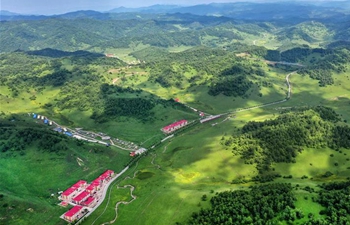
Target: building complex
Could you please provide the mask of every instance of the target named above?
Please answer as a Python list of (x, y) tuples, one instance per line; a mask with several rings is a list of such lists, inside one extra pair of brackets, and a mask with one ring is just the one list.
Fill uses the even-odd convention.
[(115, 173), (111, 170), (107, 170), (97, 178), (89, 184), (86, 181), (82, 180), (79, 181), (66, 190), (62, 192), (59, 198), (62, 202), (59, 204), (62, 206), (73, 205), (74, 207), (67, 212), (60, 217), (68, 222), (72, 222), (81, 219), (89, 210), (89, 209), (93, 208), (100, 199), (102, 190), (103, 190), (106, 184), (110, 182)]
[(186, 120), (181, 120), (166, 126), (162, 128), (162, 130), (164, 133), (169, 134), (187, 125), (188, 123), (188, 121)]

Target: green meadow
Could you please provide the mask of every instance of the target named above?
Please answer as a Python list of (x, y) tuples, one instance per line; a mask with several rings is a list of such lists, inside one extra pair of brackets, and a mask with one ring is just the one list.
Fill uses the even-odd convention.
[[(209, 201), (202, 201), (201, 197), (206, 194), (209, 200), (217, 191), (245, 189), (256, 183), (232, 184), (233, 180), (242, 179), (249, 180), (258, 175), (255, 165), (248, 165), (238, 156), (233, 156), (232, 151), (220, 145), (221, 137), (234, 134), (249, 121), (260, 121), (276, 118), (282, 108), (323, 105), (331, 107), (341, 115), (343, 121), (350, 122), (349, 72), (334, 74), (335, 84), (327, 87), (319, 87), (318, 81), (294, 73), (290, 78), (292, 85), (292, 98), (281, 104), (231, 114), (204, 124), (199, 124), (165, 142), (151, 151), (110, 187), (110, 196), (90, 217), (85, 219), (83, 224), (100, 224), (112, 221), (115, 217), (115, 206), (118, 201), (131, 201), (130, 188), (117, 188), (129, 184), (135, 187), (133, 194), (138, 198), (128, 205), (120, 204), (116, 224), (163, 224), (187, 221), (192, 212), (209, 207)], [(54, 155), (37, 151), (34, 147), (27, 150), (25, 156), (15, 155), (0, 158), (0, 176), (5, 178), (0, 187), (0, 193), (5, 196), (0, 200), (2, 205), (0, 213), (7, 216), (1, 219), (7, 224), (25, 224), (29, 221), (38, 224), (65, 224), (59, 217), (67, 210), (58, 206), (57, 192), (67, 188), (79, 179), (90, 181), (106, 169), (121, 171), (130, 158), (127, 151), (86, 144), (80, 149), (71, 148), (63, 155)], [(73, 128), (80, 127), (137, 143), (147, 147), (165, 137), (160, 130), (164, 126), (180, 119), (194, 120), (198, 118), (197, 112), (158, 105), (154, 109), (154, 119), (146, 122), (131, 118), (117, 119), (98, 124), (90, 118), (92, 110), (62, 109), (53, 108), (49, 109), (42, 106), (53, 101), (60, 93), (57, 88), (47, 87), (39, 94), (33, 88), (29, 92), (21, 91), (17, 97), (13, 97), (11, 91), (1, 85), (0, 110), (6, 114), (24, 114), (34, 112), (44, 115), (63, 125)], [(180, 98), (180, 102), (212, 114), (231, 112), (237, 109), (255, 106), (284, 99), (288, 93), (285, 78), (288, 73), (277, 68), (263, 67), (268, 76), (256, 80), (256, 84), (248, 92), (248, 97), (209, 96), (207, 87), (203, 85), (181, 89), (175, 87), (163, 88), (159, 84), (148, 81), (149, 70), (131, 66), (123, 68), (98, 68), (100, 73), (112, 84), (113, 79), (119, 78), (114, 85), (135, 87), (145, 91), (138, 97), (147, 98), (152, 94), (164, 99)], [(347, 160), (350, 156), (349, 150), (343, 149), (337, 151), (327, 148), (322, 149), (306, 149), (296, 157), (296, 163), (278, 163), (273, 165), (274, 171), (284, 176), (292, 175), (291, 179), (278, 178), (274, 182), (290, 182), (294, 186), (298, 185), (296, 206), (306, 213), (318, 214), (322, 207), (310, 200), (315, 194), (301, 189), (305, 187), (317, 187), (321, 182), (341, 181), (350, 176), (349, 164)], [(256, 86), (264, 80), (273, 83), (271, 87)], [(125, 93), (118, 96), (128, 98), (137, 97), (136, 94)], [(77, 160), (78, 156), (85, 163), (80, 167)], [(327, 172), (333, 173), (328, 177), (322, 176)], [(124, 58), (130, 53), (123, 50)], [(35, 100), (28, 99), (33, 95), (37, 96)], [(186, 76), (191, 77), (190, 71)]]
[(0, 164), (0, 173), (1, 181), (0, 185), (1, 203), (0, 211), (2, 224), (28, 224), (28, 220), (32, 224), (67, 224), (58, 217), (69, 209), (58, 206), (58, 192), (63, 191), (81, 179), (90, 182), (107, 169), (111, 169), (115, 171), (120, 171), (129, 160), (129, 155), (127, 151), (120, 150), (114, 147), (108, 148), (104, 146), (87, 144), (77, 148), (76, 145), (70, 144), (66, 152), (52, 153), (36, 149), (35, 146), (27, 148), (23, 155), (13, 152), (1, 153)]
[[(101, 224), (112, 220), (115, 216), (114, 207), (116, 202), (127, 199), (131, 200), (130, 193), (125, 193), (125, 189), (117, 189), (116, 185), (123, 186), (129, 184), (135, 186), (134, 194), (138, 198), (128, 205), (120, 205), (116, 224), (163, 224), (169, 221), (178, 222), (185, 222), (193, 212), (209, 206), (208, 201), (202, 201), (201, 197), (206, 194), (209, 200), (217, 191), (244, 189), (256, 183), (250, 182), (243, 184), (231, 184), (233, 179), (244, 179), (248, 180), (259, 174), (254, 165), (245, 164), (239, 156), (233, 156), (230, 149), (225, 149), (220, 143), (222, 136), (234, 134), (247, 122), (252, 120), (259, 121), (276, 118), (282, 108), (286, 108), (294, 106), (313, 106), (321, 104), (332, 107), (345, 119), (349, 119), (349, 114), (344, 113), (350, 110), (349, 104), (347, 79), (348, 73), (336, 74), (336, 86), (319, 87), (317, 81), (296, 74), (291, 76), (292, 86), (292, 99), (282, 104), (236, 113), (229, 119), (221, 118), (206, 124), (201, 124), (178, 136), (164, 143), (151, 153), (139, 161), (138, 165), (131, 168), (127, 176), (133, 177), (136, 171), (135, 178), (120, 179), (111, 189), (111, 196), (124, 195), (119, 199), (113, 198), (103, 213), (104, 207), (100, 208), (83, 223), (90, 224), (98, 217), (94, 224)], [(303, 210), (306, 217), (297, 223), (305, 222), (310, 212), (317, 218), (323, 217), (318, 213), (324, 208), (311, 200), (316, 194), (303, 190), (308, 187), (318, 190), (317, 185), (325, 182), (342, 181), (350, 176), (349, 162), (350, 154), (349, 149), (342, 149), (337, 151), (327, 148), (313, 149), (307, 148), (296, 157), (296, 163), (277, 163), (273, 165), (274, 171), (284, 176), (292, 175), (291, 179), (277, 178), (274, 182), (290, 182), (295, 188), (295, 193), (297, 197), (296, 207)], [(287, 87), (283, 88), (286, 73), (277, 76), (280, 80), (278, 89), (282, 91), (278, 99), (282, 98)], [(220, 106), (213, 101), (204, 101), (217, 112)], [(261, 102), (248, 100), (239, 107), (251, 106)], [(218, 96), (217, 102), (233, 101), (222, 96)], [(331, 176), (324, 176), (327, 172), (331, 172)], [(231, 107), (224, 104), (220, 107)], [(191, 106), (199, 106), (190, 103)], [(274, 101), (272, 97), (269, 101)]]
[(330, 107), (342, 116), (345, 120), (350, 121), (350, 115), (349, 111), (350, 103), (350, 72), (348, 71), (343, 73), (337, 74), (333, 74), (334, 80), (335, 80), (334, 85), (327, 86), (325, 87), (321, 87), (318, 85), (318, 81), (312, 79), (307, 76), (303, 76), (299, 74), (294, 74), (291, 76), (292, 92), (292, 98), (287, 102), (282, 105), (294, 107), (303, 106), (313, 106), (322, 105)]
[[(186, 225), (193, 213), (211, 207), (210, 199), (224, 191), (247, 190), (264, 182), (272, 175), (278, 175), (270, 183), (291, 183), (295, 206), (304, 213), (305, 217), (277, 223), (282, 225), (305, 224), (311, 218), (330, 218), (324, 214), (325, 208), (315, 200), (323, 190), (322, 184), (350, 180), (350, 157), (348, 129), (350, 122), (349, 5), (322, 3), (314, 4), (281, 3), (265, 5), (252, 3), (213, 4), (188, 7), (179, 13), (170, 6), (155, 5), (138, 12), (136, 8), (121, 14), (115, 12), (128, 9), (118, 8), (107, 13), (88, 11), (80, 11), (51, 17), (7, 16), (1, 24), (0, 59), (0, 225), (63, 225), (68, 223), (58, 217), (70, 209), (59, 206), (58, 195), (80, 179), (90, 182), (107, 169), (119, 172), (132, 162), (129, 152), (118, 148), (86, 143), (48, 131), (51, 127), (31, 118), (30, 113), (36, 113), (71, 129), (80, 128), (134, 143), (149, 150), (109, 187), (106, 200), (88, 217), (83, 219), (82, 225), (118, 224), (129, 225)], [(204, 124), (198, 123), (174, 133), (173, 137), (161, 142), (166, 136), (160, 128), (182, 119), (192, 122), (200, 119), (199, 112), (223, 116)], [(242, 128), (250, 121), (274, 120), (285, 112), (315, 106), (329, 107), (339, 114), (340, 120), (331, 124), (335, 117), (332, 110), (320, 107), (318, 116), (316, 110), (281, 119), (265, 126), (267, 132), (278, 130), (267, 135), (259, 129), (262, 123), (250, 123), (245, 129), (247, 137), (243, 137)], [(290, 99), (280, 104), (262, 106), (286, 99), (288, 92), (286, 76), (293, 72), (290, 79), (292, 93)], [(270, 65), (267, 60), (300, 63), (301, 67), (280, 64)], [(291, 214), (296, 212), (285, 210), (276, 218), (282, 221)], [(119, 205), (117, 216), (115, 206), (122, 201), (130, 203)], [(245, 215), (243, 221), (254, 221)], [(271, 214), (258, 215), (267, 219)], [(335, 134), (345, 138), (336, 140)], [(300, 73), (313, 75), (314, 79)], [(261, 213), (263, 208), (257, 205)]]
[[(117, 182), (120, 187), (129, 184), (135, 186), (134, 194), (138, 198), (128, 205), (120, 205), (118, 212), (118, 218), (115, 224), (163, 224), (168, 221), (179, 222), (184, 222), (188, 219), (192, 212), (209, 206), (207, 201), (202, 201), (201, 197), (206, 194), (209, 200), (217, 191), (245, 189), (256, 182), (249, 182), (245, 184), (231, 184), (233, 179), (244, 179), (249, 180), (259, 174), (254, 165), (245, 164), (239, 156), (233, 156), (230, 149), (226, 149), (220, 144), (220, 140), (223, 135), (229, 135), (237, 132), (233, 127), (241, 127), (245, 120), (250, 120), (254, 118), (258, 120), (273, 118), (271, 114), (261, 116), (258, 111), (245, 112), (247, 118), (242, 118), (238, 113), (236, 118), (220, 123), (223, 119), (218, 119), (218, 125), (212, 127), (211, 123), (200, 125), (192, 129), (185, 134), (176, 137), (165, 143), (141, 160), (138, 165), (131, 168), (128, 176), (133, 177), (136, 171), (135, 179), (121, 179)], [(297, 198), (296, 207), (305, 209), (304, 213), (312, 213), (317, 216), (322, 207), (311, 201), (311, 197), (316, 195), (305, 191), (301, 188), (308, 187), (317, 188), (316, 185), (325, 182), (345, 180), (350, 174), (348, 163), (344, 154), (350, 155), (350, 151), (345, 149), (341, 152), (329, 149), (305, 149), (296, 159), (296, 163), (278, 163), (273, 166), (275, 171), (283, 176), (293, 175), (292, 179), (277, 178), (275, 182), (291, 182), (294, 186), (298, 185), (299, 189), (295, 191)], [(114, 219), (115, 214), (113, 209), (116, 202), (127, 198), (131, 199), (130, 194), (121, 189), (117, 189), (115, 184), (111, 191), (111, 195), (119, 195), (124, 192), (123, 198), (113, 199), (114, 203), (110, 202), (104, 211), (104, 207), (100, 208), (83, 223), (90, 225), (94, 218), (99, 217), (95, 224), (105, 223)], [(327, 178), (322, 177), (328, 171), (335, 174)], [(306, 180), (301, 176), (307, 176)]]

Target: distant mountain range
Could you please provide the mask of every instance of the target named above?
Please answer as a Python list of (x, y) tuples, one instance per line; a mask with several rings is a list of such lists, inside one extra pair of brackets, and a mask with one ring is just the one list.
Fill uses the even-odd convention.
[[(20, 15), (2, 10), (0, 32), (0, 52), (10, 52), (18, 49), (27, 51), (50, 48), (82, 54), (77, 50), (85, 50), (89, 51), (93, 49), (106, 50), (110, 48), (129, 48), (140, 44), (158, 47), (195, 46), (201, 45), (213, 47), (227, 46), (233, 43), (242, 43), (246, 45), (255, 45), (257, 40), (262, 40), (281, 50), (285, 50), (293, 46), (313, 45), (326, 46), (334, 42), (347, 45), (350, 40), (350, 10), (346, 11), (342, 8), (324, 6), (320, 3), (316, 5), (301, 3), (281, 2), (277, 3), (234, 3), (199, 5), (187, 7), (180, 7), (172, 5), (159, 5), (131, 10), (139, 10), (134, 12), (126, 8), (115, 9), (110, 12), (101, 12), (90, 10), (71, 12), (59, 15), (46, 16), (34, 15)], [(42, 54), (61, 55), (66, 53), (54, 52), (46, 49)], [(274, 44), (277, 40), (279, 45)]]
[(101, 12), (90, 10), (84, 10), (66, 13), (65, 14), (45, 16), (41, 15), (23, 15), (3, 10), (0, 13), (0, 20), (4, 21), (19, 20), (37, 20), (49, 18), (61, 18), (65, 19), (88, 18), (105, 20), (108, 19), (117, 19), (121, 18), (117, 14), (127, 15), (129, 19), (133, 14), (135, 18), (140, 18), (140, 14), (144, 15), (151, 14), (163, 14), (184, 13), (188, 13), (196, 15), (201, 15), (222, 16), (242, 20), (263, 20), (268, 21), (282, 19), (294, 19), (298, 18), (299, 23), (301, 20), (308, 19), (327, 18), (337, 16), (340, 20), (345, 16), (350, 14), (350, 1), (329, 2), (325, 2), (286, 2), (264, 3), (239, 2), (237, 3), (218, 3), (204, 4), (182, 7), (184, 6), (172, 5), (155, 5), (147, 7), (133, 8), (129, 8), (121, 7), (113, 9), (107, 12)]
[(3, 16), (9, 16), (20, 15), (20, 14), (12, 12), (5, 10), (0, 10), (0, 15)]
[(114, 13), (118, 13), (133, 12), (152, 13), (168, 13), (177, 9), (181, 9), (182, 7), (178, 5), (152, 5), (154, 6), (135, 8), (131, 8), (121, 7), (110, 10), (109, 12)]

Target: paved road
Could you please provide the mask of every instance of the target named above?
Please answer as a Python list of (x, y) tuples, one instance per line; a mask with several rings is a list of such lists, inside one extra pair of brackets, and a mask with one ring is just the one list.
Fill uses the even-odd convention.
[[(105, 198), (110, 185), (119, 177), (126, 172), (129, 168), (129, 166), (127, 166), (119, 173), (114, 177), (111, 180), (104, 188), (100, 198), (99, 201), (95, 207), (91, 209), (91, 211), (85, 216), (87, 217), (93, 213), (103, 202)], [(103, 212), (100, 216), (95, 219), (92, 224), (94, 224), (105, 211), (107, 209), (105, 208)], [(110, 199), (108, 199), (108, 201), (109, 202)], [(108, 204), (107, 202), (107, 206)]]

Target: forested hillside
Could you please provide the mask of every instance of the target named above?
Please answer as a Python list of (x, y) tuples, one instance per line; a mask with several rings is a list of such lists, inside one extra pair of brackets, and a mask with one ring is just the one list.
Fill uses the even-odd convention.
[[(275, 15), (266, 15), (267, 18), (258, 20), (253, 17), (236, 19), (224, 16), (196, 15), (186, 13), (152, 14), (139, 15), (134, 13), (129, 13), (120, 14), (85, 11), (51, 17), (36, 17), (24, 19), (20, 17), (6, 21), (6, 15), (1, 23), (0, 52), (9, 52), (17, 50), (38, 50), (46, 48), (52, 48), (66, 51), (87, 50), (93, 50), (99, 52), (112, 48), (127, 48), (139, 44), (162, 47), (187, 46), (193, 46), (204, 45), (214, 47), (220, 47), (234, 43), (247, 43), (261, 46), (267, 44), (275, 49), (280, 48), (284, 50), (300, 45), (322, 46), (334, 41), (349, 41), (348, 29), (346, 25), (349, 18), (341, 12), (334, 10), (334, 14), (330, 13), (327, 20), (317, 14), (290, 22), (290, 17), (279, 17), (277, 9)], [(261, 10), (268, 14), (265, 10), (253, 4), (249, 15), (258, 15)], [(236, 14), (246, 11), (250, 6), (244, 4), (238, 5)], [(314, 10), (320, 13), (325, 9), (317, 6)], [(286, 8), (282, 3), (271, 7)], [(298, 4), (293, 4), (289, 7), (299, 8)], [(311, 14), (311, 7), (305, 11)], [(226, 7), (233, 7), (233, 5), (227, 5)], [(278, 18), (273, 20), (270, 16)], [(221, 6), (217, 9), (224, 10)]]
[(332, 183), (323, 185), (314, 201), (319, 203), (326, 208), (321, 213), (326, 218), (319, 217), (312, 214), (305, 215), (303, 211), (295, 206), (296, 196), (296, 191), (298, 187), (293, 188), (291, 184), (283, 183), (279, 183), (257, 186), (252, 187), (250, 191), (228, 191), (219, 193), (210, 199), (211, 209), (202, 209), (198, 212), (194, 212), (189, 221), (185, 224), (234, 224), (274, 224), (283, 221), (289, 224), (305, 224), (309, 225), (324, 224), (346, 224), (349, 222), (348, 213), (350, 206), (348, 201), (339, 199), (346, 199), (350, 186), (350, 182), (345, 182), (341, 183)]
[(350, 149), (350, 127), (348, 126), (333, 124), (341, 119), (332, 109), (320, 107), (315, 107), (317, 108), (284, 114), (275, 119), (262, 122), (250, 122), (243, 126), (241, 135), (227, 138), (222, 137), (222, 144), (230, 148), (234, 154), (239, 154), (244, 159), (246, 163), (253, 164), (257, 164), (257, 169), (262, 173), (270, 170), (270, 164), (281, 162), (286, 162), (290, 163), (295, 162), (297, 155), (302, 152), (305, 148), (321, 148), (329, 147), (335, 150), (344, 149)]
[[(86, 224), (162, 225), (167, 224), (253, 224), (348, 225), (350, 220), (349, 196), (350, 162), (350, 95), (350, 53), (349, 2), (316, 2), (232, 3), (216, 3), (191, 6), (160, 5), (138, 8), (119, 8), (104, 12), (84, 10), (57, 15), (20, 15), (1, 10), (0, 35), (0, 224), (18, 225), (37, 224), (66, 224), (59, 216), (72, 207), (64, 208), (58, 205), (58, 195), (79, 180), (91, 181), (105, 170), (110, 169), (120, 176), (110, 185), (100, 206), (79, 223)], [(57, 126), (72, 132), (72, 136), (54, 131)], [(52, 124), (33, 118), (34, 113), (47, 118)], [(164, 131), (165, 126), (172, 129), (169, 133)]]

